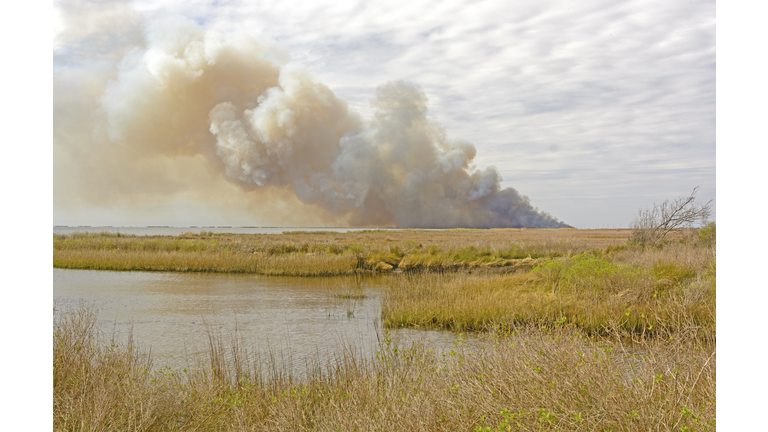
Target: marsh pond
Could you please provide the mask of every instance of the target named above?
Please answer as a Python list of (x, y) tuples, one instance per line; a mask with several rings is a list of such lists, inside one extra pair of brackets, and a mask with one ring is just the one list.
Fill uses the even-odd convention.
[(326, 365), (334, 363), (339, 355), (352, 355), (362, 358), (372, 358), (384, 338), (395, 338), (405, 343), (417, 341), (428, 343), (438, 349), (450, 347), (458, 336), (450, 332), (401, 329), (386, 332), (381, 322), (382, 278), (394, 276), (362, 277), (280, 277), (236, 274), (141, 272), (125, 272), (59, 269), (53, 268), (54, 314), (78, 307), (81, 302), (97, 308), (99, 330), (109, 339), (124, 340), (131, 331), (141, 350), (151, 351), (155, 367), (181, 369), (205, 365), (211, 334), (229, 347), (234, 336), (264, 368), (275, 365), (285, 372), (300, 376), (311, 365)]

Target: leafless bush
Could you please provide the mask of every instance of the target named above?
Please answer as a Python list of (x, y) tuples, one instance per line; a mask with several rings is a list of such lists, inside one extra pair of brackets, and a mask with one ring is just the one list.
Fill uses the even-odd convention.
[(698, 222), (705, 224), (711, 213), (712, 200), (702, 203), (696, 200), (696, 194), (700, 187), (696, 186), (689, 196), (683, 196), (671, 201), (667, 200), (659, 204), (655, 203), (652, 207), (638, 210), (638, 215), (631, 224), (632, 236), (632, 241), (639, 244), (648, 244), (653, 245), (660, 244), (671, 231), (678, 228), (688, 228), (693, 226)]

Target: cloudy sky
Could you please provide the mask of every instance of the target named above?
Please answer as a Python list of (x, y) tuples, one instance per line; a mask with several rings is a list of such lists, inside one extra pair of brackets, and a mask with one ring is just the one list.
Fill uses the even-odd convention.
[[(182, 1), (91, 2), (78, 0), (55, 2), (54, 49), (54, 224), (78, 225), (215, 224), (259, 225), (297, 222), (302, 219), (276, 219), (250, 205), (237, 205), (243, 200), (237, 193), (226, 200), (204, 203), (194, 194), (159, 187), (145, 204), (64, 193), (62, 187), (71, 173), (87, 169), (74, 149), (56, 141), (78, 95), (92, 90), (94, 101), (98, 99), (131, 48), (146, 45), (147, 23), (173, 16), (186, 17), (203, 31), (224, 34), (248, 34), (270, 47), (277, 59), (299, 63), (365, 119), (375, 114), (370, 103), (380, 85), (397, 79), (418, 85), (429, 100), (427, 116), (441, 125), (450, 139), (469, 141), (477, 150), (471, 169), (495, 166), (503, 179), (502, 186), (514, 188), (538, 208), (575, 227), (626, 227), (640, 207), (687, 194), (698, 185), (700, 200), (714, 200), (716, 176), (716, 34), (714, 1), (541, 1), (537, 2), (465, 1), (344, 2), (334, 1), (290, 2)], [(288, 211), (311, 211), (311, 206), (274, 195)], [(83, 112), (94, 109), (83, 102)], [(156, 175), (142, 171), (135, 176)]]

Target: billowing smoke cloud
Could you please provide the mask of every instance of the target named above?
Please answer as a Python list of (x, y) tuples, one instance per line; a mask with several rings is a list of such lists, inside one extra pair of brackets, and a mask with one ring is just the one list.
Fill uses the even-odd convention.
[[(380, 85), (372, 102), (374, 116), (366, 121), (299, 65), (287, 61), (280, 53), (248, 36), (228, 37), (204, 31), (182, 19), (153, 20), (145, 27), (142, 45), (124, 50), (115, 75), (104, 86), (91, 110), (85, 109), (73, 119), (74, 128), (87, 127), (100, 156), (109, 155), (133, 168), (138, 178), (153, 161), (165, 158), (202, 156), (210, 169), (252, 195), (254, 200), (265, 199), (259, 189), (290, 190), (301, 202), (321, 208), (333, 222), (360, 226), (389, 225), (405, 227), (562, 227), (557, 219), (532, 207), (527, 198), (511, 188), (501, 188), (501, 176), (493, 166), (480, 171), (471, 165), (477, 151), (471, 143), (448, 139), (442, 126), (427, 117), (427, 97), (418, 85), (397, 80)], [(65, 141), (73, 135), (55, 130), (61, 122), (54, 121), (55, 136)], [(121, 192), (117, 181), (114, 193)]]

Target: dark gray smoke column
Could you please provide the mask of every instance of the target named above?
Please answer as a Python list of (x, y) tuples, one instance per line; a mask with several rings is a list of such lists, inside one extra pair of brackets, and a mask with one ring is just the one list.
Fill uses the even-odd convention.
[(501, 177), (495, 167), (469, 172), (468, 169), (477, 152), (471, 143), (447, 139), (444, 128), (427, 118), (427, 97), (417, 85), (397, 80), (380, 86), (372, 103), (375, 110), (374, 118), (363, 133), (347, 135), (342, 140), (342, 152), (334, 164), (334, 176), (339, 183), (358, 187), (362, 207), (355, 222), (367, 225), (374, 221), (390, 221), (401, 227), (541, 227), (554, 228), (567, 226), (548, 214), (539, 212), (531, 206), (527, 198), (510, 188), (500, 189)]
[[(501, 177), (495, 167), (469, 172), (469, 167), (476, 153), (475, 147), (468, 142), (448, 140), (443, 127), (427, 118), (427, 97), (417, 85), (399, 81), (387, 83), (379, 87), (372, 105), (375, 109), (374, 118), (367, 124), (358, 124), (327, 88), (284, 76), (298, 72), (284, 67), (280, 78), (281, 86), (269, 89), (256, 107), (240, 115), (234, 105), (228, 102), (218, 104), (211, 112), (211, 132), (217, 136), (218, 153), (227, 165), (226, 174), (236, 181), (261, 185), (290, 183), (301, 200), (321, 206), (334, 214), (351, 215), (352, 225), (395, 225), (401, 227), (559, 227), (566, 226), (545, 213), (540, 213), (512, 188), (500, 189)], [(351, 129), (338, 138), (344, 127)]]

